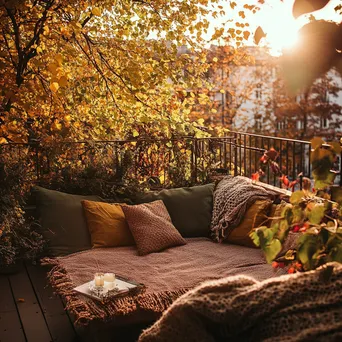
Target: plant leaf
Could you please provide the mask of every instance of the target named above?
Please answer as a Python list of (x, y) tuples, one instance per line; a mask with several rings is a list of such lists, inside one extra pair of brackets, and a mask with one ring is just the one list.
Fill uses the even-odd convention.
[(297, 191), (293, 193), (292, 194), (290, 198), (290, 203), (293, 204), (298, 204), (302, 202), (305, 195), (303, 191)]
[(296, 18), (304, 14), (313, 12), (318, 10), (324, 7), (328, 4), (330, 0), (296, 0), (293, 6), (293, 16)]
[(312, 224), (320, 224), (324, 216), (325, 212), (325, 207), (321, 205), (315, 205), (312, 210), (308, 212), (308, 218)]
[(266, 37), (266, 35), (263, 30), (259, 25), (255, 32), (254, 36), (254, 40), (257, 45), (258, 45), (261, 39), (265, 37)]
[(270, 263), (274, 260), (281, 250), (282, 248), (281, 242), (277, 239), (275, 239), (271, 241), (271, 243), (264, 248), (265, 256), (268, 263)]

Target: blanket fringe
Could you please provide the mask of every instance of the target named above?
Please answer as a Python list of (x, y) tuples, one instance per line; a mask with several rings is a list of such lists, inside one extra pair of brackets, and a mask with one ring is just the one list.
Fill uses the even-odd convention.
[(176, 299), (188, 291), (188, 289), (181, 289), (174, 291), (167, 291), (156, 293), (145, 293), (140, 291), (137, 295), (128, 295), (116, 298), (110, 301), (106, 301), (102, 303), (84, 297), (73, 290), (75, 286), (72, 281), (67, 272), (58, 259), (50, 258), (45, 258), (41, 260), (41, 264), (53, 266), (47, 276), (50, 283), (53, 287), (56, 294), (62, 296), (66, 303), (65, 309), (76, 316), (75, 325), (87, 325), (94, 319), (108, 320), (116, 316), (122, 316), (130, 314), (140, 309), (141, 310), (157, 313), (161, 313), (167, 309)]

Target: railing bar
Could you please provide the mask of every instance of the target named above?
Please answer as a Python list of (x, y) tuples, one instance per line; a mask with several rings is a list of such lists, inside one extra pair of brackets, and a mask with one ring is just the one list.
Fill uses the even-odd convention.
[(239, 141), (240, 145), (239, 150), (239, 163), (240, 167), (239, 171), (239, 175), (242, 175), (242, 149), (241, 138), (241, 134), (239, 134)]
[(292, 180), (295, 180), (296, 178), (296, 144), (297, 143), (293, 142), (292, 153), (293, 153), (292, 160)]
[[(249, 177), (253, 176), (252, 175), (252, 149), (249, 149)], [(251, 136), (249, 136), (249, 146), (251, 147), (252, 142), (251, 140)]]
[[(254, 157), (254, 173), (258, 171), (257, 166), (258, 165), (257, 162), (258, 164), (257, 156), (258, 158), (257, 153), (258, 152), (255, 152)], [(258, 140), (257, 136), (254, 136), (254, 138), (255, 146), (257, 147)]]
[(286, 145), (286, 176), (290, 175), (289, 174), (289, 143), (287, 140)]
[[(267, 183), (270, 184), (270, 169), (268, 166), (267, 171)], [(267, 150), (270, 150), (270, 139), (267, 139)]]
[(244, 133), (244, 175), (247, 176), (247, 158), (246, 151), (247, 141), (247, 137)]

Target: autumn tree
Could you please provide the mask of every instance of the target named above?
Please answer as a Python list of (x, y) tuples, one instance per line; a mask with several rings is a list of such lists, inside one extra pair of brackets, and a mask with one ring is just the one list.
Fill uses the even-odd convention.
[[(208, 68), (201, 33), (208, 29), (209, 24), (205, 16), (211, 11), (218, 15), (215, 9), (216, 0), (178, 1), (143, 1), (137, 0), (109, 1), (103, 0), (99, 1), (31, 0), (27, 1), (13, 0), (0, 0), (0, 136), (1, 142), (12, 141), (27, 141), (28, 136), (44, 138), (58, 136), (64, 138), (71, 136), (78, 138), (94, 138), (108, 134), (118, 137), (150, 134), (152, 129), (156, 135), (187, 134), (190, 129), (186, 119), (190, 104), (182, 111), (183, 105), (175, 96), (175, 86), (185, 89), (203, 87), (201, 76)], [(186, 45), (191, 53), (177, 53), (181, 45)]]
[(338, 96), (342, 89), (338, 82), (339, 76), (333, 69), (331, 71), (315, 81), (306, 91), (300, 94), (294, 95), (289, 94), (283, 78), (279, 76), (273, 83), (273, 100), (270, 106), (274, 110), (275, 116), (274, 128), (276, 133), (288, 137), (308, 140), (315, 136), (324, 136), (332, 141), (335, 138), (342, 123), (342, 107), (337, 101)]

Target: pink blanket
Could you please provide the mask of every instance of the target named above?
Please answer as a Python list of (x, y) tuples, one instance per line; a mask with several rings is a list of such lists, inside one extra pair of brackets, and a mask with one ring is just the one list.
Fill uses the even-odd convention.
[[(154, 253), (144, 256), (138, 256), (135, 247), (105, 248), (100, 248), (53, 259), (44, 259), (42, 263), (55, 265), (49, 274), (49, 279), (58, 294), (62, 295), (66, 302), (66, 306), (76, 317), (76, 323), (86, 324), (95, 319), (107, 320), (139, 312), (159, 314), (168, 308), (176, 298), (206, 280), (220, 278), (232, 275), (243, 274), (251, 276), (258, 280), (262, 280), (277, 275), (270, 265), (266, 264), (260, 250), (227, 244), (217, 244), (206, 238), (187, 239), (186, 245), (168, 249), (160, 253)], [(117, 298), (103, 304), (94, 301), (73, 291), (74, 287), (93, 279), (94, 273), (98, 271), (107, 272), (113, 272), (124, 277), (132, 279), (146, 286), (145, 290), (138, 294)]]

